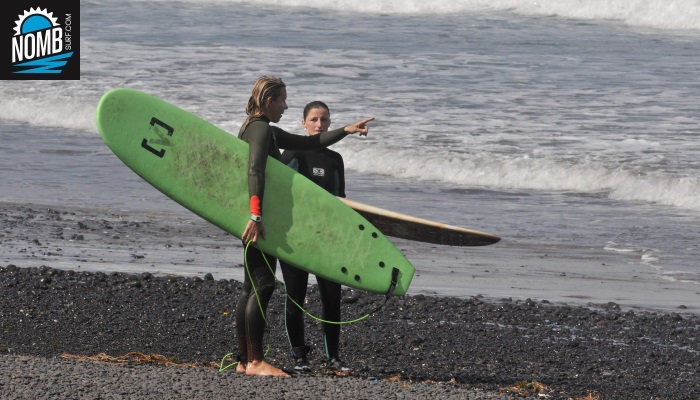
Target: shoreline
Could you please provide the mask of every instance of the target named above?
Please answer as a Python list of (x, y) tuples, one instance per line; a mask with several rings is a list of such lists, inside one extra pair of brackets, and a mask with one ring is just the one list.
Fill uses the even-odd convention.
[[(493, 301), (508, 299), (518, 302), (543, 301), (561, 305), (601, 307), (613, 307), (641, 312), (676, 312), (700, 314), (700, 285), (665, 281), (651, 268), (640, 264), (635, 255), (625, 258), (614, 252), (588, 248), (561, 248), (523, 243), (506, 238), (496, 245), (480, 247), (453, 247), (414, 242), (390, 238), (417, 269), (408, 294), (468, 299), (476, 296)], [(217, 279), (243, 279), (243, 247), (239, 240), (179, 206), (171, 211), (133, 211), (89, 209), (56, 205), (21, 204), (0, 202), (0, 221), (7, 226), (7, 233), (1, 237), (0, 265), (15, 264), (27, 267), (38, 267), (45, 264), (56, 268), (95, 272), (151, 273), (163, 276), (171, 275), (200, 276), (210, 273)]]
[[(545, 384), (547, 399), (578, 399), (592, 392), (602, 399), (674, 398), (693, 399), (700, 397), (700, 384), (694, 376), (700, 368), (698, 335), (700, 316), (687, 309), (659, 312), (626, 309), (615, 303), (560, 304), (550, 300), (439, 296), (411, 293), (402, 298), (392, 297), (379, 312), (358, 323), (343, 326), (341, 337), (341, 356), (354, 371), (349, 377), (330, 377), (319, 371), (278, 384), (278, 380), (216, 374), (197, 384), (199, 370), (174, 372), (167, 368), (132, 363), (104, 372), (92, 362), (56, 359), (62, 353), (91, 357), (104, 352), (114, 358), (132, 352), (158, 354), (184, 362), (217, 363), (235, 347), (233, 315), (240, 279), (216, 278), (203, 267), (232, 269), (242, 273), (236, 241), (217, 228), (179, 215), (118, 213), (4, 204), (0, 211), (2, 251), (0, 255), (0, 333), (0, 356), (10, 381), (2, 384), (33, 390), (17, 382), (56, 382), (55, 370), (68, 375), (74, 366), (109, 390), (128, 391), (108, 379), (119, 372), (154, 368), (154, 376), (181, 376), (191, 390), (210, 390), (212, 386), (240, 385), (265, 398), (284, 397), (292, 387), (300, 395), (316, 388), (322, 397), (371, 398), (390, 392), (398, 398), (523, 398), (504, 390), (522, 381)], [(269, 306), (268, 362), (289, 370), (292, 366), (283, 325), (283, 296), (278, 288)], [(344, 288), (343, 319), (348, 321), (376, 308), (385, 298)], [(309, 359), (313, 367), (324, 364), (319, 324), (307, 318), (307, 340), (314, 349)], [(310, 286), (306, 308), (315, 315), (321, 311), (317, 287)], [(168, 389), (167, 379), (153, 378), (137, 387), (149, 386), (152, 393)], [(130, 272), (92, 272), (87, 266), (116, 265)], [(186, 275), (158, 269), (169, 264), (188, 266), (192, 274)], [(29, 365), (42, 373), (16, 372)], [(153, 266), (158, 272), (141, 271), (144, 266)], [(38, 365), (54, 366), (43, 371)]]

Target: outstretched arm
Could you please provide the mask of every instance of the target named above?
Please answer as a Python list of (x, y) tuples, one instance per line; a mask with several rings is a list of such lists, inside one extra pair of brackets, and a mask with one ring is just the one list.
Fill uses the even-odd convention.
[(318, 135), (308, 135), (304, 136), (289, 133), (281, 129), (274, 127), (277, 133), (276, 138), (276, 142), (279, 148), (291, 150), (311, 150), (319, 148), (327, 147), (341, 140), (349, 134), (360, 133), (361, 136), (366, 136), (368, 132), (368, 128), (367, 123), (374, 120), (374, 118), (368, 118), (347, 126), (330, 131), (325, 132)]

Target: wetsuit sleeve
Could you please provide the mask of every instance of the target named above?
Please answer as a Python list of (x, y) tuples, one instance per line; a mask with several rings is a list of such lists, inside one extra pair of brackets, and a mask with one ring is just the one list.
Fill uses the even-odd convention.
[(241, 138), (249, 144), (248, 182), (248, 189), (250, 198), (257, 196), (260, 202), (260, 209), (262, 209), (262, 204), (265, 186), (265, 172), (270, 138), (269, 129), (269, 125), (263, 121), (254, 121), (249, 124), (241, 135)]
[(280, 161), (289, 167), (293, 169), (298, 172), (299, 170), (299, 161), (297, 152), (293, 151), (284, 151), (280, 157)]
[(277, 135), (277, 144), (279, 148), (293, 150), (312, 150), (327, 147), (343, 139), (348, 134), (344, 132), (344, 127), (335, 130), (326, 132), (316, 135), (298, 135), (292, 134), (280, 129)]
[(295, 157), (296, 159), (296, 152), (294, 151), (285, 151), (281, 153), (280, 161), (283, 163), (288, 165)]

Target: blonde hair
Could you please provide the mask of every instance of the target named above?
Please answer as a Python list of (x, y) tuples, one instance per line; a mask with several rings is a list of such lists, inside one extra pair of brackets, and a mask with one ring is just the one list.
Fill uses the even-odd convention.
[(263, 109), (266, 99), (270, 98), (273, 100), (277, 99), (281, 94), (282, 89), (286, 88), (286, 86), (280, 78), (269, 76), (261, 76), (255, 83), (245, 109), (245, 111), (248, 116), (244, 124), (245, 125), (253, 118), (263, 116)]

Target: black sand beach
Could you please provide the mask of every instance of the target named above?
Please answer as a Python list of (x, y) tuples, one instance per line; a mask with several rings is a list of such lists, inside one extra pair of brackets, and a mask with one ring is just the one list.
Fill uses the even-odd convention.
[[(237, 240), (199, 226), (178, 225), (177, 221), (147, 220), (104, 212), (0, 204), (0, 392), (3, 398), (222, 398), (248, 394), (247, 398), (449, 398), (472, 399), (507, 398), (700, 399), (699, 316), (679, 308), (677, 312), (622, 311), (616, 304), (560, 305), (541, 300), (463, 299), (416, 295), (390, 299), (380, 311), (365, 320), (342, 327), (341, 353), (353, 372), (347, 376), (328, 375), (324, 368), (319, 324), (308, 321), (307, 336), (314, 349), (309, 357), (315, 372), (286, 379), (241, 376), (229, 369), (219, 373), (219, 361), (234, 350), (233, 308), (241, 285), (237, 280), (220, 280), (208, 275), (190, 277), (136, 273), (80, 271), (77, 266), (108, 252), (117, 252), (132, 260), (149, 260), (150, 248), (172, 249), (174, 255), (198, 254), (200, 240), (209, 238), (214, 256), (224, 251), (218, 243), (227, 241), (234, 247)], [(286, 369), (293, 368), (283, 327), (283, 296), (278, 289), (269, 308), (269, 362)], [(346, 319), (358, 318), (385, 301), (381, 296), (346, 290), (342, 312)], [(320, 308), (317, 290), (312, 286), (305, 306), (316, 315)], [(102, 354), (101, 360), (132, 354), (119, 362), (90, 361), (85, 358)]]

